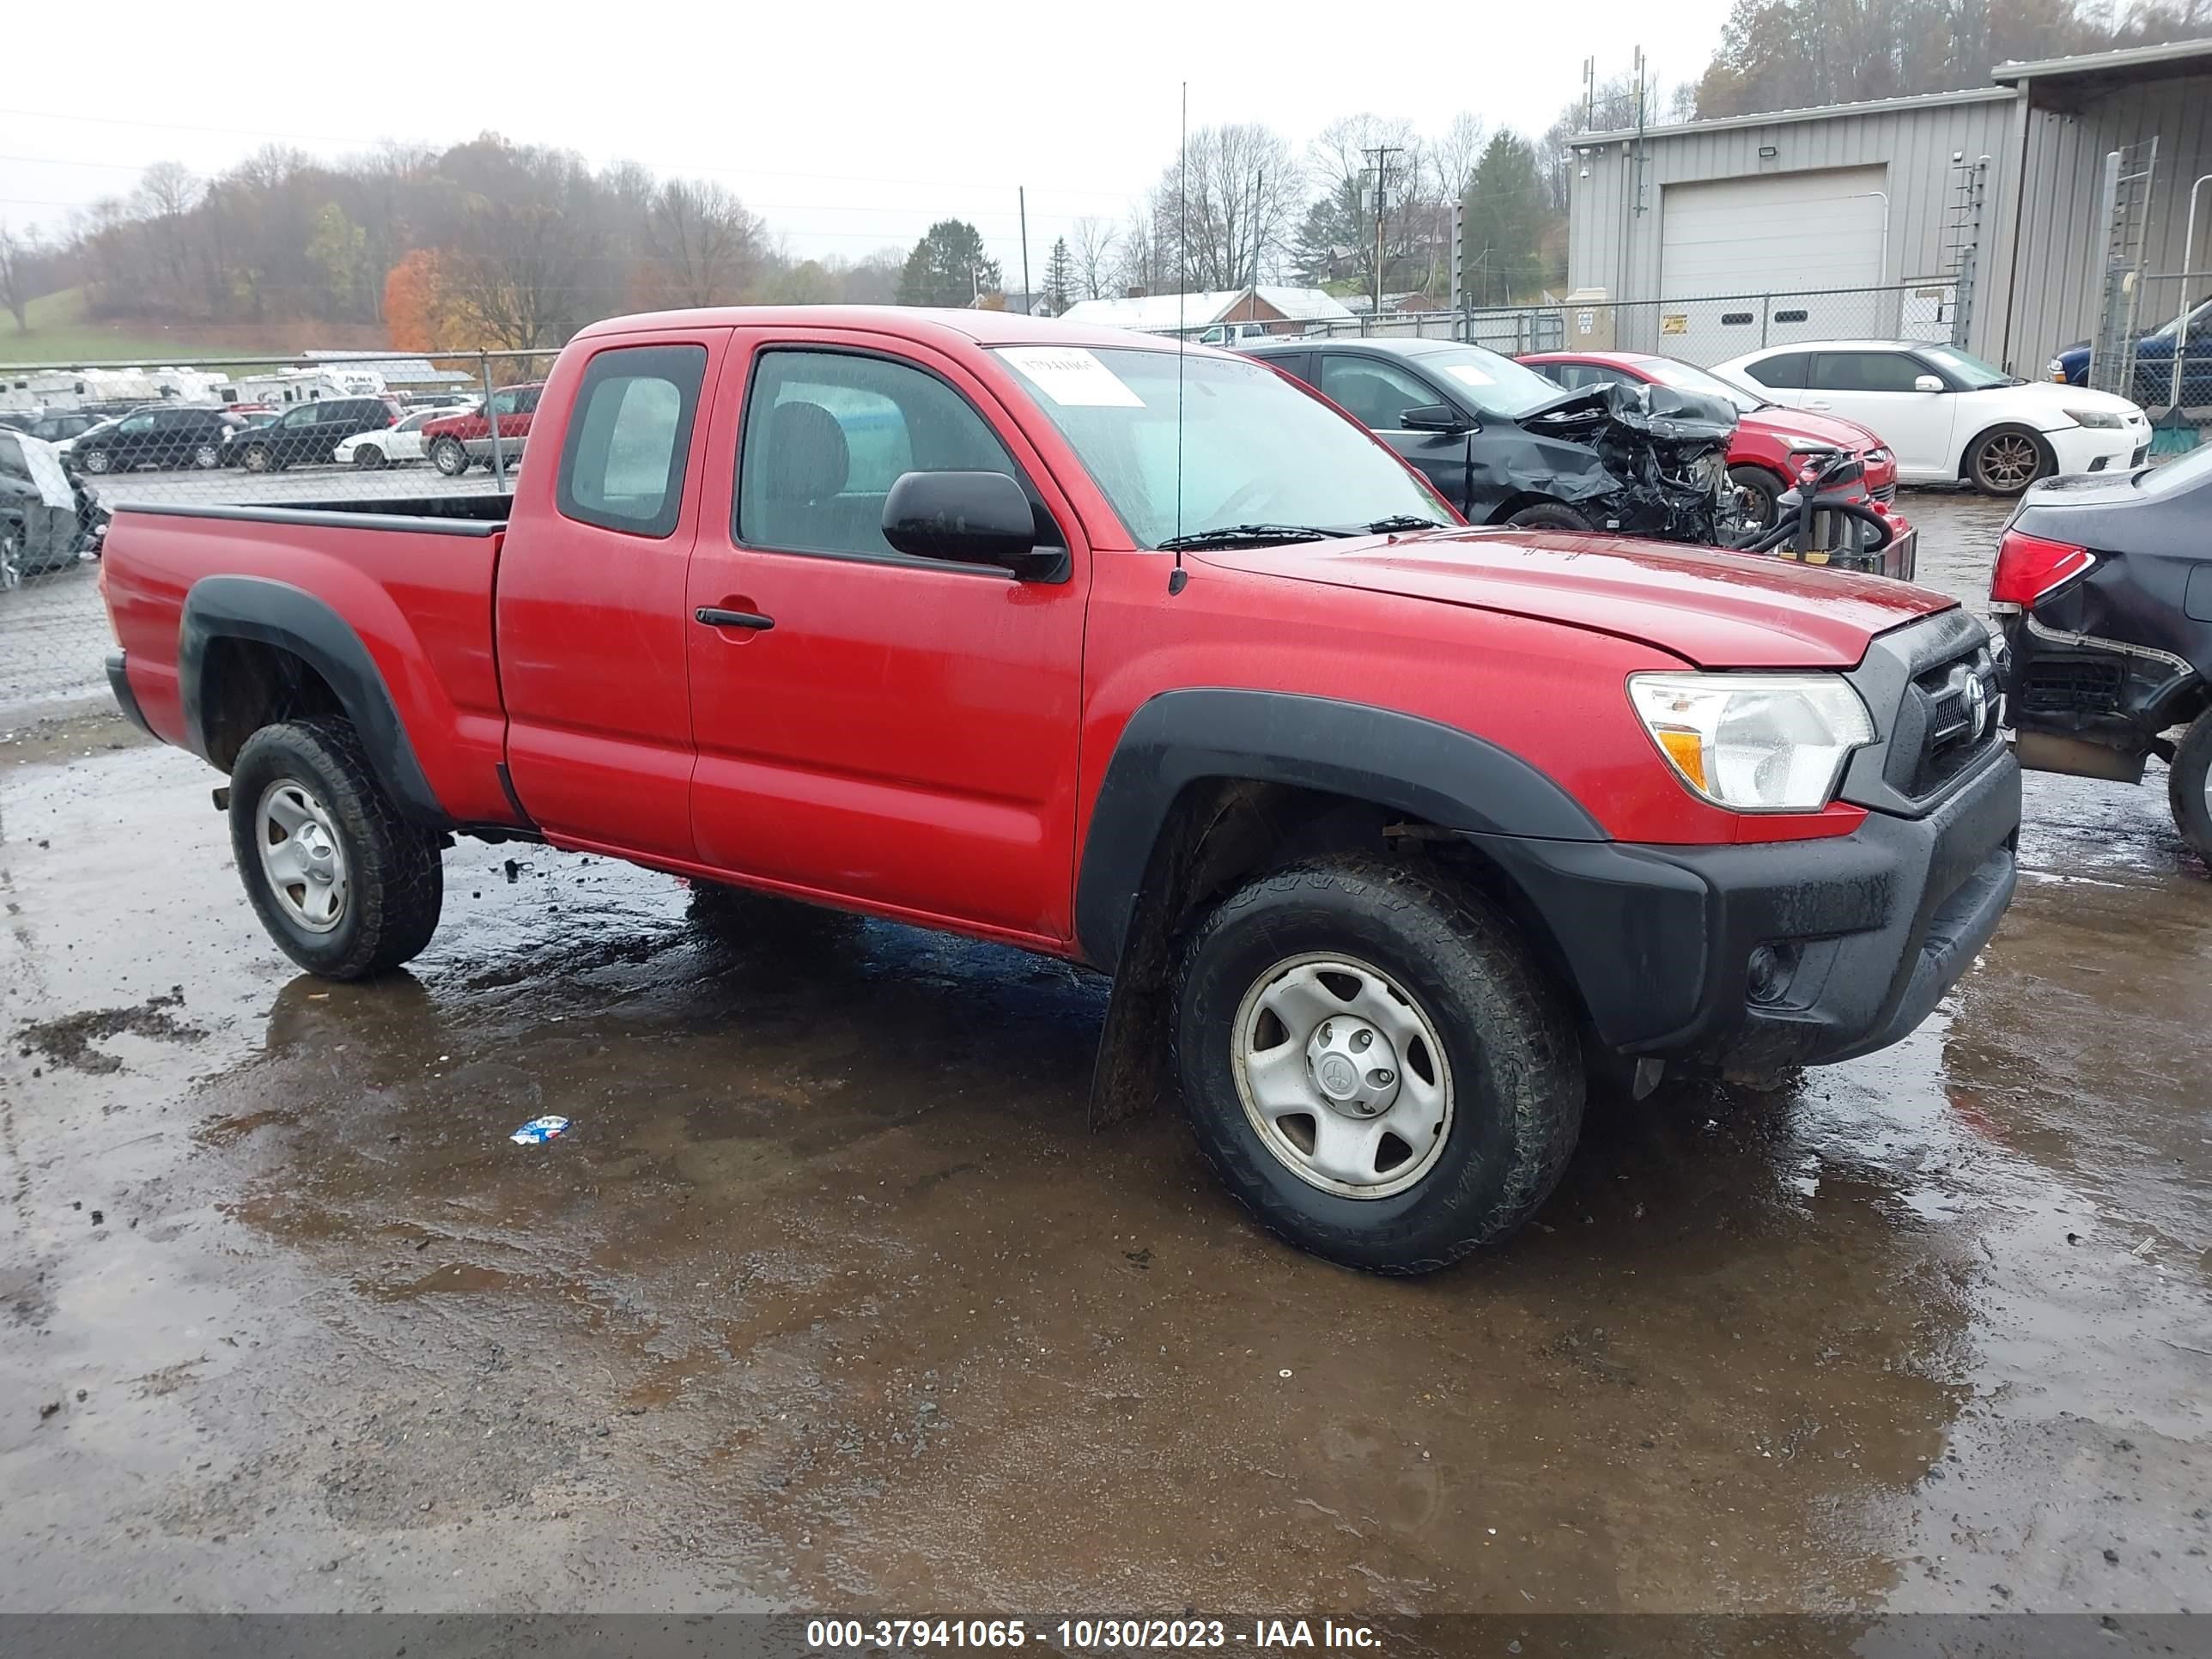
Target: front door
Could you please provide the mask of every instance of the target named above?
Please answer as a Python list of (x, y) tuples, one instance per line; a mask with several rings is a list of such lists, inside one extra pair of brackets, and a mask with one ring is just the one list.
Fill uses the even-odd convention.
[[(721, 384), (716, 432), (738, 425), (736, 451), (716, 458), (734, 486), (734, 513), (702, 532), (685, 601), (696, 766), (692, 812), (699, 860), (741, 879), (924, 920), (944, 918), (1030, 943), (1069, 939), (1083, 627), (1091, 554), (1067, 502), (990, 393), (957, 364), (923, 348), (829, 329), (752, 336), (750, 363), (733, 361)], [(981, 470), (1012, 475), (1030, 492), (1041, 533), (1070, 552), (1054, 579), (1019, 581), (1005, 570), (915, 558), (893, 551), (880, 530), (885, 495), (908, 471)]]
[(516, 532), (502, 549), (495, 599), (500, 681), (508, 720), (507, 764), (519, 803), (552, 838), (682, 865), (690, 862), (690, 785), (692, 756), (687, 667), (686, 571), (700, 524), (699, 492), (708, 402), (729, 331), (709, 330), (609, 337), (586, 362), (574, 385), (566, 426), (549, 425), (543, 440), (557, 449), (557, 465), (526, 470), (516, 491)]
[(1922, 379), (1942, 380), (1933, 368), (1910, 354), (1900, 350), (1857, 350), (1815, 353), (1808, 386), (1798, 405), (1811, 411), (1838, 416), (1861, 424), (1877, 434), (1895, 453), (1900, 471), (1920, 477), (1956, 475), (1956, 452), (1953, 446), (1958, 398), (1951, 390), (1929, 391), (1917, 387)]
[(1439, 405), (1455, 408), (1455, 401), (1434, 385), (1398, 364), (1354, 353), (1324, 350), (1319, 353), (1318, 389), (1371, 430), (1424, 475), (1444, 498), (1475, 523), (1483, 522), (1496, 501), (1471, 501), (1470, 433), (1407, 430), (1401, 423), (1407, 410)]

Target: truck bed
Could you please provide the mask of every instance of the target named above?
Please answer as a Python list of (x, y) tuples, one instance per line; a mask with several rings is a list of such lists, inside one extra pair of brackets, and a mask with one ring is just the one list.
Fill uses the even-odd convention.
[[(523, 822), (501, 782), (505, 728), (493, 643), (493, 591), (511, 497), (485, 494), (243, 506), (127, 504), (116, 507), (105, 550), (105, 580), (128, 686), (154, 734), (224, 763), (220, 713), (187, 705), (185, 662), (220, 636), (225, 650), (246, 650), (259, 637), (307, 638), (319, 646), (311, 666), (338, 691), (363, 733), (406, 744), (422, 798), (402, 802), (417, 815), (501, 826)], [(246, 676), (226, 668), (214, 677), (236, 683)]]

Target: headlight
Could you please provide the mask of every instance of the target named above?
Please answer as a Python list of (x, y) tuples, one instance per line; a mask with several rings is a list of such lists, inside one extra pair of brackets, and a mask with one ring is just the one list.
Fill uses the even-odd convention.
[(2079, 426), (2085, 428), (2118, 429), (2124, 425), (2124, 416), (2102, 411), (2067, 409), (2062, 411)]
[(1838, 676), (1653, 673), (1632, 676), (1627, 684), (1632, 703), (1663, 756), (1692, 789), (1714, 804), (1744, 811), (1818, 811), (1830, 804), (1851, 750), (1873, 741), (1874, 730), (1865, 706), (1850, 685)]
[(1886, 446), (1878, 446), (1866, 451), (1863, 465), (1873, 465), (1887, 464), (1893, 459), (1892, 453)]
[(2068, 380), (2065, 367), (2061, 358), (2053, 357), (2046, 365), (2047, 378), (2052, 382), (2063, 384)]

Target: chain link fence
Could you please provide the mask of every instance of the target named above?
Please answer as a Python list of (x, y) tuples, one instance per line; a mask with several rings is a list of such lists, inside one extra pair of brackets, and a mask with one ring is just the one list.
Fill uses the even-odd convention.
[(98, 691), (108, 632), (94, 582), (106, 511), (127, 503), (306, 507), (507, 492), (531, 457), (529, 436), (538, 392), (556, 351), (422, 353), (314, 352), (288, 357), (236, 356), (112, 367), (54, 362), (0, 366), (0, 728)]

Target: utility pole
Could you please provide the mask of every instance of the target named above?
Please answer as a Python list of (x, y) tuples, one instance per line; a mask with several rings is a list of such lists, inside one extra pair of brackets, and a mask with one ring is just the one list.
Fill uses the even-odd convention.
[(1373, 203), (1375, 222), (1375, 256), (1371, 319), (1378, 323), (1382, 311), (1385, 224), (1388, 203), (1389, 168), (1391, 156), (1403, 152), (1401, 147), (1382, 145), (1364, 150), (1370, 160), (1374, 173)]
[(1026, 226), (1025, 187), (1018, 186), (1018, 205), (1019, 210), (1024, 314), (1034, 314), (1035, 309), (1033, 291), (1031, 288)]

